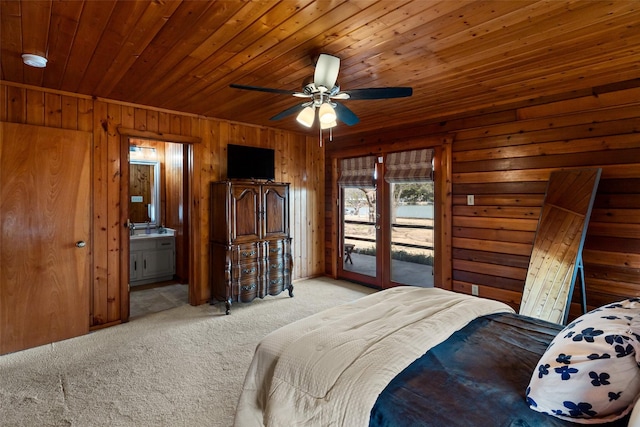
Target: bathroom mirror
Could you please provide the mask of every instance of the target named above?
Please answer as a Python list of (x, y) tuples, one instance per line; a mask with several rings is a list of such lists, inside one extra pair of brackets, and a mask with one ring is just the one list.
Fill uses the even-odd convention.
[(160, 164), (158, 161), (142, 160), (130, 160), (130, 166), (129, 189), (129, 219), (136, 227), (141, 226), (145, 226), (148, 221), (152, 227), (160, 225)]

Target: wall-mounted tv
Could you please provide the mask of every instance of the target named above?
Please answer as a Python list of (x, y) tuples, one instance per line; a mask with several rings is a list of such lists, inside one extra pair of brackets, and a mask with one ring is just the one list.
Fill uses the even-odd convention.
[(255, 179), (274, 180), (275, 176), (275, 150), (271, 149), (230, 144), (227, 144), (227, 179)]

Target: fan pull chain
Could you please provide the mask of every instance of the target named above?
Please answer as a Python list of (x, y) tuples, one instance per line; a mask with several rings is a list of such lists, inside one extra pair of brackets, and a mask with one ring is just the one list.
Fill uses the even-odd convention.
[[(322, 128), (323, 127), (319, 126), (319, 146), (322, 147), (323, 145), (323, 139)], [(333, 127), (332, 127), (328, 129), (330, 133), (329, 140), (331, 143), (333, 140), (333, 131), (332, 133)]]

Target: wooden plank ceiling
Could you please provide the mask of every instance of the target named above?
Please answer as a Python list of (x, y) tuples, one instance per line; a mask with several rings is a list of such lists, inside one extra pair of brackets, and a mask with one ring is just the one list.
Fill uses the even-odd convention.
[[(291, 96), (229, 88), (230, 83), (299, 91), (305, 78), (312, 76), (318, 53), (329, 53), (342, 58), (338, 82), (343, 90), (373, 87), (410, 86), (415, 90), (411, 98), (341, 101), (360, 117), (360, 123), (350, 127), (340, 123), (334, 133), (338, 135), (372, 131), (384, 127), (460, 116), (471, 111), (489, 111), (539, 98), (555, 98), (615, 83), (640, 79), (640, 3), (636, 1), (488, 1), (372, 0), (140, 1), (0, 1), (1, 37), (0, 79), (15, 82), (300, 132), (318, 132), (300, 126), (293, 115), (275, 122), (268, 118), (302, 101)], [(21, 53), (34, 53), (46, 56), (49, 62), (44, 70), (22, 65)]]

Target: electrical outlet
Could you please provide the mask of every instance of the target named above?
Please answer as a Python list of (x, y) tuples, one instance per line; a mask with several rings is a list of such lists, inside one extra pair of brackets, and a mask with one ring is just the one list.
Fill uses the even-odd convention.
[(479, 292), (478, 285), (473, 284), (472, 286), (471, 284), (472, 291), (472, 295), (477, 297)]
[(474, 205), (474, 195), (467, 195), (467, 205), (472, 206), (470, 205)]

